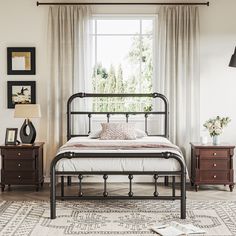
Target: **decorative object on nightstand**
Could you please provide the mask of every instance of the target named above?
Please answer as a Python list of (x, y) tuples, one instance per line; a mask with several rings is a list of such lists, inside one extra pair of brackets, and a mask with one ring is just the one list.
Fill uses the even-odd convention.
[(41, 143), (36, 143), (31, 146), (17, 145), (10, 145), (12, 146), (6, 145), (0, 146), (2, 159), (1, 182), (1, 188), (3, 192), (7, 184), (10, 188), (10, 185), (36, 185), (36, 191), (38, 191), (40, 186), (43, 186), (44, 181), (43, 170), (43, 142), (39, 142)]
[(7, 128), (6, 130), (5, 141), (5, 145), (16, 145), (17, 143), (17, 135), (18, 129), (16, 128)]
[[(17, 118), (25, 118), (25, 120), (20, 130), (20, 136), (22, 143), (27, 144), (33, 144), (36, 138), (36, 132), (35, 128), (29, 118), (40, 118), (41, 116), (40, 104), (23, 104), (25, 105), (20, 104), (16, 104), (15, 106), (15, 110), (14, 117)], [(27, 128), (30, 131), (28, 132), (27, 133)]]
[(199, 143), (191, 143), (191, 182), (192, 186), (195, 186), (195, 190), (198, 191), (199, 185), (209, 184), (218, 185), (222, 184), (229, 185), (230, 190), (232, 193), (234, 186), (234, 179), (233, 160), (234, 150), (235, 146), (231, 145), (225, 145), (221, 144), (216, 146), (212, 144), (203, 145)]
[(236, 67), (236, 46), (235, 49), (234, 53), (231, 57), (231, 59), (229, 65), (231, 67)]
[(216, 118), (212, 118), (206, 121), (203, 125), (209, 132), (210, 135), (213, 139), (213, 143), (214, 145), (218, 145), (220, 143), (219, 136), (223, 131), (223, 128), (227, 126), (227, 124), (231, 121), (229, 117), (222, 118), (218, 116)]

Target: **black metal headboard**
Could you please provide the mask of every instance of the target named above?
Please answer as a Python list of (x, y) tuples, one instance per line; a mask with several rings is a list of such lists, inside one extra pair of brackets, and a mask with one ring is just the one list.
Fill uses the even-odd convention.
[[(73, 134), (72, 131), (72, 116), (75, 115), (87, 115), (89, 120), (89, 134), (91, 131), (91, 119), (92, 115), (94, 115), (103, 114), (107, 116), (107, 122), (109, 122), (110, 116), (113, 115), (125, 115), (127, 123), (130, 115), (137, 115), (139, 114), (144, 115), (145, 123), (145, 131), (147, 134), (147, 120), (148, 116), (152, 114), (159, 115), (164, 115), (164, 134), (154, 135), (157, 136), (162, 136), (168, 138), (169, 136), (169, 111), (168, 102), (167, 98), (163, 95), (158, 93), (142, 94), (109, 94), (87, 93), (76, 93), (71, 96), (68, 100), (67, 105), (67, 138), (68, 140), (73, 137), (80, 136), (85, 136), (83, 135), (77, 134)], [(129, 97), (149, 97), (155, 99), (159, 99), (163, 101), (164, 103), (164, 110), (160, 111), (152, 111), (132, 112), (126, 112), (128, 111), (120, 112), (108, 112), (110, 111), (105, 112), (85, 111), (72, 110), (72, 103), (76, 98), (80, 98), (82, 99), (87, 98), (91, 97), (89, 98), (94, 98), (113, 97), (111, 98), (118, 97), (122, 98)]]

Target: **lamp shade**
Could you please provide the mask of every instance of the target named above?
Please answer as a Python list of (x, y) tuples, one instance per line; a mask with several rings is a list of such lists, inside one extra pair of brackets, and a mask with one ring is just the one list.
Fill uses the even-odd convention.
[(41, 116), (41, 112), (40, 105), (38, 104), (16, 104), (15, 107), (14, 117), (17, 118), (40, 118)]
[(236, 46), (235, 49), (234, 53), (231, 58), (229, 65), (231, 67), (236, 67)]

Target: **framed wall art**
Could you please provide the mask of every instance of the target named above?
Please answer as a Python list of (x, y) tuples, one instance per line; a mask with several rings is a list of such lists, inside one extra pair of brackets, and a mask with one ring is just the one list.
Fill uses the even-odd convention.
[(18, 129), (16, 128), (7, 128), (6, 130), (5, 141), (5, 145), (13, 145), (17, 144), (17, 135)]
[(35, 104), (36, 102), (36, 82), (34, 81), (8, 81), (7, 84), (8, 107), (9, 108), (14, 108), (15, 106), (15, 104)]
[(35, 47), (8, 47), (7, 50), (7, 71), (8, 75), (35, 75), (36, 71), (35, 52)]

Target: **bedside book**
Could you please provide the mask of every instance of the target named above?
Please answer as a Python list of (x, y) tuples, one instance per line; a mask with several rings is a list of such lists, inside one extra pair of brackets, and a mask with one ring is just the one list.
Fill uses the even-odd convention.
[(160, 225), (156, 227), (150, 228), (154, 231), (160, 235), (165, 236), (174, 236), (191, 235), (201, 235), (206, 233), (205, 231), (191, 224), (187, 224), (185, 225), (175, 222), (171, 222), (171, 223), (164, 225)]

